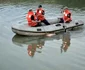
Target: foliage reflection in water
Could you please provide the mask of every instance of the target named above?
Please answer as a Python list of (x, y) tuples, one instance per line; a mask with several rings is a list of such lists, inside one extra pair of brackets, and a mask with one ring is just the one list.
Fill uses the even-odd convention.
[(35, 3), (46, 4), (60, 4), (61, 5), (70, 7), (75, 8), (81, 8), (85, 7), (85, 3), (84, 5), (85, 1), (85, 0), (64, 0), (66, 1), (60, 0), (0, 0), (1, 5), (3, 3), (4, 4), (8, 4), (6, 3), (11, 4), (20, 4), (20, 2), (23, 6), (24, 5), (31, 3)]

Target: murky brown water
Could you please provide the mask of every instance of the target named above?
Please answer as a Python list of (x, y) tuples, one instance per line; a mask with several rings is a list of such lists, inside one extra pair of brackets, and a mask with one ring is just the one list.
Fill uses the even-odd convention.
[[(1, 5), (0, 3), (0, 70), (64, 70), (85, 70), (85, 43), (85, 24), (83, 27), (75, 29), (74, 31), (70, 31), (66, 33), (61, 33), (57, 35), (50, 37), (27, 37), (17, 36), (13, 33), (11, 29), (11, 25), (17, 23), (25, 23), (27, 22), (25, 16), (28, 10), (31, 8), (35, 11), (38, 5), (41, 3), (46, 11), (46, 18), (50, 18), (51, 15), (51, 18), (58, 17), (62, 14), (60, 13), (62, 5), (61, 6), (60, 1), (58, 5), (54, 0), (50, 2), (47, 1), (49, 0), (40, 0), (42, 1), (38, 1), (34, 3), (33, 4), (30, 0), (29, 3), (25, 2), (5, 3), (4, 3), (0, 1)], [(73, 20), (77, 20), (78, 19), (83, 21), (84, 23), (85, 21), (85, 7), (82, 7), (82, 10), (80, 7), (76, 7), (70, 6), (71, 12), (72, 10)], [(66, 42), (63, 42), (64, 41)]]

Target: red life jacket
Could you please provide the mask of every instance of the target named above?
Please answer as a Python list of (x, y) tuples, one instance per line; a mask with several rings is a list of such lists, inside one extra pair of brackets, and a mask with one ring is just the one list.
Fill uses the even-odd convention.
[(36, 12), (37, 19), (42, 21), (43, 20), (45, 19), (44, 15), (44, 11), (43, 8), (38, 8)]
[(30, 13), (29, 11), (26, 17), (28, 22), (29, 27), (30, 26), (36, 26), (38, 24), (36, 23), (38, 22), (33, 22), (31, 18), (32, 14), (34, 17), (34, 21), (36, 20), (36, 17), (32, 11)]
[(71, 12), (67, 9), (65, 10), (64, 10), (63, 14), (64, 14), (63, 18), (64, 22), (70, 22), (72, 20), (71, 16)]

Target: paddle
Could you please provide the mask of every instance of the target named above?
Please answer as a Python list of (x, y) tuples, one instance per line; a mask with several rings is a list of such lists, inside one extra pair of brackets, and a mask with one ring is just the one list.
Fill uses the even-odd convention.
[[(64, 20), (63, 22), (62, 25), (63, 23), (63, 28), (66, 33), (66, 28)], [(61, 8), (61, 13), (63, 13), (64, 8), (68, 8), (64, 6)], [(59, 19), (62, 21), (64, 19)]]
[(66, 28), (65, 23), (63, 23), (63, 28), (65, 33), (67, 31)]
[(59, 22), (61, 25), (62, 23), (62, 26), (65, 32), (66, 32), (66, 28), (65, 23), (63, 20), (63, 18), (58, 18), (60, 19)]

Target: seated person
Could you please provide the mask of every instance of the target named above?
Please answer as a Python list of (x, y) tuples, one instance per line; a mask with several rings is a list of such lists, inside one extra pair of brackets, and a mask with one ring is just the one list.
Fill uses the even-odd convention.
[(71, 13), (68, 8), (65, 8), (63, 11), (63, 18), (60, 18), (60, 22), (58, 23), (65, 23), (63, 22), (67, 23), (70, 23), (72, 21), (71, 14)]
[(33, 9), (30, 9), (26, 17), (28, 22), (28, 25), (32, 27), (34, 27), (41, 26), (40, 21), (37, 21), (36, 17), (33, 11), (31, 10)]

